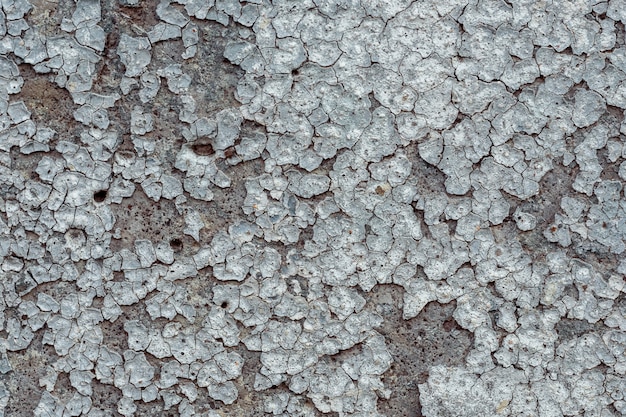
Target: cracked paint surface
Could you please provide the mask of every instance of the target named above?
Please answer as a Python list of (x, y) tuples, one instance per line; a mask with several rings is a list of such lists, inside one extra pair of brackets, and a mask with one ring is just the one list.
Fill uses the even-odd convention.
[(623, 0), (539, 2), (476, 1), (286, 0), (79, 0), (75, 1), (1, 0), (0, 7), (0, 414), (10, 416), (270, 416), (617, 416), (626, 414), (626, 194), (626, 4)]

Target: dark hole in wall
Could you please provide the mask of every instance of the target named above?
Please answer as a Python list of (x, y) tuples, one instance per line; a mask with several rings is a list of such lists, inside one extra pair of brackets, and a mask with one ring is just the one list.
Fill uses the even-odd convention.
[(107, 190), (100, 190), (95, 192), (93, 197), (95, 202), (102, 202), (106, 199), (107, 195)]
[(170, 247), (176, 252), (178, 252), (182, 250), (183, 248), (183, 244), (182, 240), (178, 238), (173, 238), (175, 239), (170, 240)]
[(208, 156), (214, 154), (215, 152), (211, 144), (207, 143), (200, 143), (190, 146), (195, 154), (203, 156)]

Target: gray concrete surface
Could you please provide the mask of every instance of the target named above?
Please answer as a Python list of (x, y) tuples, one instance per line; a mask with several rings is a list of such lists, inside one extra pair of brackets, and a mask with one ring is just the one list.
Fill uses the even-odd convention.
[(219, 0), (0, 0), (0, 415), (13, 416), (486, 416), (626, 416), (626, 200), (623, 187), (626, 180), (626, 3), (622, 0), (599, 1)]

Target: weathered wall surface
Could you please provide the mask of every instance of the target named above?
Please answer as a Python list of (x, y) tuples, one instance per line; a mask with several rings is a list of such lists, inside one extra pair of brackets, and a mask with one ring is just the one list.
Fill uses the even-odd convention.
[(55, 0), (1, 0), (0, 13), (0, 415), (13, 416), (478, 416), (626, 416), (626, 201), (623, 185), (626, 179), (626, 3), (622, 0), (599, 1), (271, 0)]

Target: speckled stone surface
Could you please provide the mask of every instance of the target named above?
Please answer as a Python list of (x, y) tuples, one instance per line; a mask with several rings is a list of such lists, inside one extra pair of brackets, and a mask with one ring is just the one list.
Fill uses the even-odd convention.
[(0, 416), (355, 416), (625, 416), (626, 412), (626, 201), (624, 191), (626, 176), (626, 3), (622, 1), (542, 1), (229, 0), (0, 0)]

